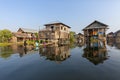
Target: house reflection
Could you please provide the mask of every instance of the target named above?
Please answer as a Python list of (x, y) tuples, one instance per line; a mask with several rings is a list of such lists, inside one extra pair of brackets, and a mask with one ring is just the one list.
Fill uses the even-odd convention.
[(63, 61), (70, 57), (70, 51), (69, 46), (48, 46), (44, 48), (40, 48), (39, 50), (39, 54), (42, 56), (45, 56), (46, 58), (46, 60), (54, 61), (58, 62), (58, 63)]
[(117, 47), (115, 48), (120, 49), (120, 43), (113, 41), (107, 41), (107, 45), (111, 47)]
[(107, 45), (112, 47), (115, 46), (115, 42), (111, 41), (107, 41)]
[(87, 45), (85, 49), (84, 47), (84, 52), (83, 57), (84, 57), (94, 64), (95, 65), (97, 65), (104, 62), (104, 61), (108, 59), (107, 49), (104, 47), (92, 46), (92, 47), (88, 45)]
[(115, 46), (116, 48), (120, 49), (120, 43), (116, 43)]
[(28, 46), (18, 45), (12, 45), (11, 47), (13, 51), (13, 54), (18, 53), (19, 53), (19, 56), (22, 57), (27, 54), (32, 52), (33, 50), (34, 52), (34, 46), (32, 45)]

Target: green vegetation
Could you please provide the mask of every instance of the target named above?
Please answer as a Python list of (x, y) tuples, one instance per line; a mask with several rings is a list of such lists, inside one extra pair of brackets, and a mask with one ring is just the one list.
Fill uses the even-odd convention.
[[(15, 43), (3, 42), (5, 43), (0, 43), (0, 47), (10, 46), (11, 45), (15, 44), (19, 45), (23, 45), (23, 42), (19, 42)], [(27, 41), (27, 45), (34, 45), (35, 43), (35, 41)]]
[(1, 43), (8, 42), (10, 41), (8, 40), (10, 40), (12, 36), (12, 32), (10, 30), (4, 29), (5, 30), (0, 30), (0, 41)]
[(38, 33), (35, 33), (36, 38), (38, 39), (39, 35), (38, 37)]
[(27, 41), (28, 46), (29, 45), (31, 45), (35, 44), (35, 41)]
[(6, 46), (8, 47), (4, 46), (6, 47), (1, 47), (0, 57), (1, 57), (5, 59), (6, 59), (11, 56), (12, 53), (13, 55), (13, 51), (11, 47), (12, 46)]
[(3, 46), (8, 46), (13, 44), (15, 43), (0, 43), (0, 46), (5, 47)]
[(92, 37), (90, 39), (91, 43), (98, 42), (98, 39), (96, 39)]
[(5, 50), (7, 51), (3, 51), (0, 55), (0, 57), (5, 58), (7, 58), (11, 56), (12, 53), (13, 55), (13, 51), (11, 50)]
[(76, 40), (75, 35), (76, 33), (72, 31), (70, 33), (70, 42), (75, 42)]

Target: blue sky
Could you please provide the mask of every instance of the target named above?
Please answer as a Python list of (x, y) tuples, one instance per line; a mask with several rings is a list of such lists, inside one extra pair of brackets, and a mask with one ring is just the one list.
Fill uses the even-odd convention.
[(81, 32), (83, 31), (81, 30), (95, 20), (97, 20), (106, 24), (109, 25), (110, 30), (109, 28), (108, 32), (112, 31), (114, 32), (118, 30), (120, 30), (120, 0), (0, 0), (0, 29), (9, 29), (13, 31), (16, 31), (19, 27), (37, 29), (41, 28), (45, 27), (43, 26), (46, 22), (47, 23), (54, 21), (60, 21), (70, 26), (71, 26), (71, 30), (77, 32), (75, 33)]

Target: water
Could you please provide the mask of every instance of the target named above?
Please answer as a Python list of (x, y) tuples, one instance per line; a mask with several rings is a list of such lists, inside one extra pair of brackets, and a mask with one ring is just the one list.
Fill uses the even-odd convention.
[(14, 45), (12, 46), (4, 47), (0, 47), (0, 80), (120, 80), (120, 50), (118, 46), (117, 47), (108, 45), (106, 47), (108, 48), (87, 48), (84, 46), (78, 45), (80, 46), (73, 46), (75, 45), (69, 46), (55, 46), (55, 45), (43, 47), (41, 48), (30, 46), (26, 48), (22, 46), (18, 46)]

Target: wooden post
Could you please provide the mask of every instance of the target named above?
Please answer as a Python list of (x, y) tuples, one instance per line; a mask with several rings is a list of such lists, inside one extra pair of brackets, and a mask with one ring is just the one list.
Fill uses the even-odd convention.
[(86, 41), (88, 44), (88, 28), (87, 31), (87, 36)]
[(98, 30), (98, 34), (97, 32), (98, 36), (98, 48), (100, 43), (99, 40), (99, 27)]

